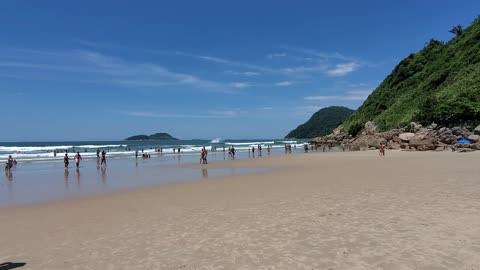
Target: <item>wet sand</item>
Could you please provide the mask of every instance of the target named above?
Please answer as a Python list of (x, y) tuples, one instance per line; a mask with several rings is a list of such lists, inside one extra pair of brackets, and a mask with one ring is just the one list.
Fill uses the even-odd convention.
[(0, 228), (2, 243), (0, 247), (0, 262), (22, 262), (27, 264), (22, 269), (480, 269), (480, 153), (387, 152), (387, 157), (379, 157), (375, 151), (343, 153), (317, 153), (221, 162), (206, 165), (182, 165), (191, 168), (201, 169), (242, 168), (267, 168), (267, 172), (178, 183), (55, 202), (0, 208)]

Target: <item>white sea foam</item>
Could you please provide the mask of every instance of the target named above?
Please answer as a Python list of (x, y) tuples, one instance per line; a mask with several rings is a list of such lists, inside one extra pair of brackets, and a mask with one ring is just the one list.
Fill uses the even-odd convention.
[(228, 145), (239, 146), (246, 145), (250, 146), (255, 145), (261, 145), (270, 144), (274, 144), (274, 142), (273, 141), (269, 141), (267, 142), (249, 142), (233, 143), (227, 142), (224, 144)]
[(0, 152), (9, 152), (13, 153), (22, 152), (33, 152), (46, 151), (61, 150), (77, 148), (85, 149), (88, 148), (109, 148), (122, 147), (126, 147), (126, 145), (80, 145), (76, 146), (72, 145), (60, 145), (58, 146), (0, 146)]
[(289, 140), (285, 141), (281, 141), (281, 143), (288, 144), (295, 144), (298, 142), (294, 140), (287, 141)]
[(222, 138), (218, 138), (211, 140), (210, 143), (220, 143), (222, 140)]

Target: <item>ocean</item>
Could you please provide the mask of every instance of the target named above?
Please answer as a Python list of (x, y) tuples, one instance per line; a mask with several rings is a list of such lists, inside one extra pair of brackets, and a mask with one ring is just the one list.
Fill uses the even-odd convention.
[[(229, 140), (216, 139), (212, 140), (199, 140), (137, 141), (95, 141), (43, 142), (0, 142), (0, 161), (7, 161), (9, 154), (20, 163), (62, 161), (66, 150), (72, 158), (77, 151), (81, 153), (83, 159), (96, 159), (96, 150), (106, 151), (108, 159), (115, 158), (134, 158), (134, 152), (137, 148), (141, 157), (142, 151), (152, 156), (185, 155), (199, 155), (200, 151), (204, 147), (211, 152), (216, 149), (216, 152), (222, 152), (224, 147), (227, 152), (229, 147), (234, 146), (237, 152), (247, 152), (250, 148), (260, 145), (265, 151), (268, 145), (272, 148), (272, 152), (276, 150), (283, 149), (285, 144), (292, 144), (292, 146), (301, 146), (307, 140), (285, 140), (281, 139), (261, 140)], [(162, 153), (154, 152), (157, 147), (162, 147)], [(174, 150), (180, 148), (180, 153)], [(55, 157), (54, 151), (58, 152)]]
[[(178, 167), (179, 164), (199, 163), (201, 149), (205, 147), (209, 150), (208, 159), (209, 163), (229, 160), (228, 148), (232, 146), (236, 149), (235, 159), (259, 158), (258, 150), (253, 156), (247, 150), (260, 145), (264, 148), (262, 157), (285, 154), (284, 145), (291, 144), (294, 152), (303, 153), (303, 141), (269, 140), (226, 140), (216, 139), (212, 140), (145, 141), (98, 141), (54, 142), (28, 142), (0, 143), (0, 162), (5, 162), (10, 154), (19, 163), (9, 171), (5, 170), (4, 177), (0, 177), (0, 207), (4, 206), (62, 199), (92, 194), (105, 193), (126, 189), (160, 185), (168, 183), (197, 180), (253, 173), (266, 170), (259, 168), (244, 168), (212, 169), (202, 165), (199, 169)], [(72, 160), (77, 151), (81, 153), (83, 160), (78, 169), (72, 161), (68, 169), (64, 168), (63, 157), (66, 150)], [(97, 149), (107, 151), (107, 166), (103, 167), (97, 159), (95, 154)], [(144, 153), (151, 154), (151, 159), (142, 159), (142, 148)], [(162, 147), (162, 153), (155, 152), (155, 147)], [(139, 149), (139, 158), (135, 159), (135, 149)], [(180, 147), (180, 153), (172, 151)], [(271, 151), (267, 151), (267, 146), (271, 146)], [(53, 151), (58, 153), (55, 158)]]

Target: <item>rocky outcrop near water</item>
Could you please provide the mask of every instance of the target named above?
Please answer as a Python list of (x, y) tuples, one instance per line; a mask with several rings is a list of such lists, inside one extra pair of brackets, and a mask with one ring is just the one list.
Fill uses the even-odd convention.
[[(426, 126), (413, 122), (408, 127), (399, 129), (394, 129), (384, 132), (380, 132), (378, 127), (374, 122), (368, 121), (357, 136), (352, 136), (340, 126), (334, 130), (331, 134), (321, 137), (314, 138), (313, 142), (320, 144), (325, 144), (344, 145), (348, 147), (352, 150), (378, 149), (381, 144), (385, 144), (388, 149), (401, 149), (413, 151), (434, 151), (453, 150), (462, 152), (466, 152), (476, 150), (480, 150), (480, 125), (473, 129), (463, 126), (443, 127), (433, 124)], [(463, 139), (469, 140), (471, 143), (458, 143)]]

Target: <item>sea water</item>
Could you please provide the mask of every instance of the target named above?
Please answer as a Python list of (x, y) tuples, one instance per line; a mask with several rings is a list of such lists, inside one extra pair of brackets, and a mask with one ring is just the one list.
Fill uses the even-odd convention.
[[(214, 140), (151, 141), (65, 142), (0, 143), (0, 161), (4, 162), (10, 155), (19, 162), (9, 171), (5, 171), (5, 175), (0, 175), (0, 206), (4, 206), (54, 200), (91, 194), (106, 193), (120, 190), (165, 184), (175, 182), (188, 181), (261, 172), (267, 170), (256, 168), (237, 168), (209, 169), (206, 165), (199, 168), (183, 168), (176, 165), (180, 164), (200, 163), (200, 152), (203, 147), (209, 150), (208, 159), (210, 163), (229, 160), (228, 148), (233, 146), (236, 150), (235, 159), (255, 158), (259, 156), (257, 146), (262, 146), (262, 156), (284, 154), (284, 144), (292, 144), (292, 149), (298, 153), (303, 152), (303, 141), (265, 140), (226, 140), (216, 139)], [(65, 150), (72, 159), (77, 151), (81, 153), (83, 159), (78, 170), (72, 161), (68, 169), (64, 169), (63, 158)], [(107, 166), (102, 166), (96, 156), (97, 149), (107, 151)], [(142, 148), (144, 153), (151, 154), (151, 159), (142, 159)], [(255, 156), (247, 150), (253, 147), (256, 151)], [(162, 147), (162, 153), (155, 152), (155, 148)], [(139, 157), (135, 159), (135, 152), (138, 148)], [(174, 154), (173, 149), (181, 148), (179, 154), (177, 149)], [(271, 151), (267, 151), (267, 146), (271, 146)], [(58, 153), (55, 158), (53, 151)]]
[[(253, 147), (257, 148), (260, 144), (265, 153), (269, 145), (274, 153), (278, 149), (283, 150), (285, 144), (290, 144), (293, 146), (302, 146), (305, 140), (292, 141), (278, 140), (223, 140), (218, 138), (211, 140), (184, 140), (132, 141), (81, 141), (59, 142), (0, 142), (0, 161), (6, 161), (10, 155), (20, 163), (27, 163), (39, 161), (48, 162), (63, 161), (64, 153), (68, 153), (71, 159), (79, 151), (83, 159), (96, 159), (96, 153), (97, 149), (101, 151), (106, 150), (108, 159), (115, 158), (133, 158), (135, 150), (138, 150), (140, 156), (144, 153), (154, 156), (165, 156), (182, 154), (198, 156), (204, 146), (210, 153), (215, 148), (216, 152), (227, 151), (229, 147), (235, 147), (236, 152), (246, 152)], [(163, 148), (161, 153), (155, 151), (156, 148)], [(57, 156), (53, 155), (56, 150)]]

